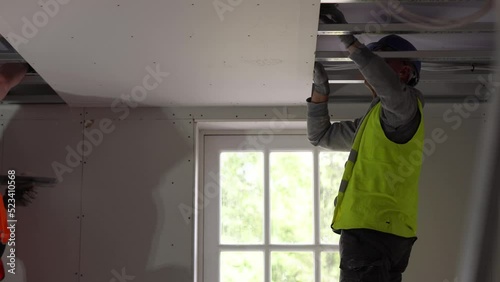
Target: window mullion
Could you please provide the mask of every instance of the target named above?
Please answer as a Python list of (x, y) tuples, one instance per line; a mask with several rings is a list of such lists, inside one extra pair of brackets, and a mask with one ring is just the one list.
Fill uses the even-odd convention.
[[(319, 152), (317, 148), (314, 148), (313, 153), (313, 175), (314, 181), (313, 179), (314, 195), (314, 226), (315, 246), (321, 246), (320, 235), (320, 204), (319, 181)], [(320, 273), (321, 267), (320, 263), (321, 259), (321, 252), (315, 247), (314, 255), (315, 281), (318, 282), (320, 281)]]
[(265, 235), (264, 242), (265, 247), (264, 252), (265, 257), (264, 262), (265, 263), (264, 268), (265, 269), (264, 273), (265, 277), (264, 282), (270, 282), (271, 278), (270, 267), (271, 262), (270, 261), (270, 247), (269, 249), (270, 243), (270, 174), (269, 153), (269, 149), (266, 148), (264, 151), (264, 237)]

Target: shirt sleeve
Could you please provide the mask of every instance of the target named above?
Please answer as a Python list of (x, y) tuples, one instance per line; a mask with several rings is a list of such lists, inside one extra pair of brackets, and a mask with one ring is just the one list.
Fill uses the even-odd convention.
[(418, 90), (401, 82), (399, 77), (385, 61), (385, 60), (368, 49), (366, 46), (363, 45), (349, 56), (355, 63), (367, 81), (373, 88), (380, 99), (382, 108), (381, 118), (383, 123), (388, 126), (393, 128), (397, 128), (410, 122), (414, 117), (418, 109), (418, 100), (422, 95)]
[(312, 145), (333, 150), (344, 151), (349, 151), (351, 148), (354, 141), (355, 134), (361, 120), (360, 118), (350, 121), (330, 122), (330, 118), (328, 110), (328, 103), (312, 103), (309, 98), (307, 101), (308, 108), (307, 125), (308, 138)]

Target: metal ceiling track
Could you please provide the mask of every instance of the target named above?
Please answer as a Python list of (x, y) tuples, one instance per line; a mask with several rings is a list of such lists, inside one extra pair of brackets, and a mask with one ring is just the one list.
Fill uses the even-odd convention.
[[(424, 62), (465, 62), (469, 63), (480, 62), (494, 62), (494, 56), (495, 51), (491, 50), (419, 50), (417, 51), (395, 51), (373, 52), (383, 58), (397, 58), (413, 60), (418, 60)], [(353, 61), (348, 57), (349, 53), (346, 51), (316, 51), (316, 61), (321, 62), (348, 62)]]
[[(467, 73), (459, 72), (461, 73), (448, 72), (450, 73), (431, 71), (422, 71), (419, 83), (431, 84), (438, 83), (455, 83), (459, 84), (470, 83), (478, 83), (478, 75), (487, 76), (494, 73), (492, 72), (471, 72)], [(329, 84), (364, 84), (364, 79), (359, 71), (327, 71), (329, 79)]]
[[(425, 104), (439, 104), (460, 103), (458, 104), (464, 103), (467, 99), (471, 98), (471, 95), (455, 95), (451, 96), (447, 95), (438, 96), (435, 95), (431, 96), (425, 96)], [(368, 95), (361, 97), (357, 96), (343, 95), (336, 95), (334, 94), (329, 97), (328, 103), (338, 104), (341, 103), (349, 104), (354, 103), (364, 103), (368, 104), (372, 102), (373, 98)], [(488, 100), (478, 98), (477, 101), (479, 103), (487, 103)]]
[(327, 36), (353, 34), (416, 34), (445, 33), (449, 34), (458, 33), (492, 33), (496, 31), (495, 22), (474, 22), (455, 28), (446, 29), (429, 31), (420, 29), (416, 26), (410, 23), (402, 23), (378, 24), (374, 25), (369, 23), (332, 24), (319, 24), (318, 35)]
[[(481, 91), (487, 88), (483, 82), (495, 72), (495, 49), (486, 47), (485, 50), (472, 49), (445, 50), (441, 49), (408, 51), (387, 51), (374, 53), (385, 59), (394, 58), (422, 62), (422, 70), (418, 87), (425, 95), (426, 103), (460, 103), (475, 93), (477, 87), (481, 87)], [(318, 36), (357, 35), (361, 40), (363, 36), (397, 34), (412, 34), (416, 37), (430, 34), (471, 35), (479, 34), (490, 37), (497, 31), (496, 22), (472, 22), (453, 28), (441, 28), (430, 30), (424, 30), (416, 23), (386, 23), (382, 24), (372, 23), (318, 24)], [(331, 88), (338, 90), (331, 95), (331, 102), (338, 103), (369, 103), (371, 99), (370, 95), (363, 96), (364, 78), (349, 57), (348, 53), (339, 42), (338, 48), (333, 48), (341, 51), (316, 51), (316, 61), (323, 63), (327, 71)], [(474, 7), (483, 5), (488, 0), (401, 0), (397, 2), (418, 5), (448, 5), (460, 7), (470, 6)], [(372, 4), (377, 3), (390, 4), (390, 0), (322, 0), (321, 3), (347, 3)], [(477, 100), (479, 102), (487, 102), (487, 98)], [(466, 68), (470, 66), (470, 71)]]
[(0, 53), (0, 64), (6, 63), (19, 62), (25, 62), (25, 61), (19, 54), (15, 53), (10, 53), (4, 52), (6, 53)]

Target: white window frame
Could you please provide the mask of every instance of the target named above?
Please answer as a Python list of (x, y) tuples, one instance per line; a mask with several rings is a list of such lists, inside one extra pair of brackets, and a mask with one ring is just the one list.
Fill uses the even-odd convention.
[[(274, 136), (297, 136), (302, 140), (293, 151), (310, 151), (313, 153), (314, 175), (313, 180), (314, 190), (314, 198), (313, 202), (314, 210), (314, 242), (310, 245), (273, 245), (269, 244), (270, 240), (269, 183), (269, 149), (283, 151), (283, 150), (275, 146), (264, 149), (264, 157), (265, 175), (264, 179), (265, 195), (265, 214), (264, 243), (262, 246), (267, 247), (264, 251), (265, 257), (264, 261), (265, 277), (266, 282), (271, 281), (270, 256), (271, 251), (312, 251), (314, 254), (314, 265), (315, 281), (321, 281), (320, 273), (321, 271), (321, 252), (335, 252), (339, 250), (338, 244), (321, 244), (320, 239), (320, 207), (319, 203), (320, 199), (319, 190), (319, 153), (326, 150), (313, 146), (307, 141), (307, 137), (305, 129), (296, 129), (292, 130), (284, 130)], [(210, 282), (219, 281), (219, 276), (207, 278), (204, 269), (212, 267), (219, 269), (219, 258), (220, 250), (216, 252), (217, 256), (212, 256), (211, 260), (216, 262), (217, 267), (207, 265), (204, 259), (206, 246), (205, 245), (204, 214), (206, 210), (203, 206), (203, 197), (208, 196), (204, 191), (206, 180), (210, 177), (205, 169), (205, 138), (208, 136), (240, 136), (244, 137), (252, 135), (259, 135), (263, 131), (254, 129), (252, 130), (212, 130), (208, 131), (200, 130), (197, 137), (198, 142), (197, 147), (197, 154), (199, 159), (197, 169), (197, 189), (195, 199), (197, 206), (195, 216), (195, 244), (194, 248), (195, 266), (195, 282)], [(229, 246), (224, 246), (221, 250), (260, 250), (261, 246), (247, 245), (233, 245)], [(217, 196), (216, 204), (211, 203), (212, 206), (219, 206), (219, 201)], [(210, 172), (219, 171), (217, 166), (216, 170), (211, 167)], [(226, 150), (234, 149), (230, 147)]]

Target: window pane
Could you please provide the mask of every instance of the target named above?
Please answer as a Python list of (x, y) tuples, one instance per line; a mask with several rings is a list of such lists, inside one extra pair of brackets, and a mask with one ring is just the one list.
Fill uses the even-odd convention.
[(220, 242), (223, 244), (240, 244), (263, 243), (264, 194), (263, 181), (263, 173), (264, 169), (263, 158), (263, 153), (259, 152), (225, 152), (220, 154), (220, 169), (221, 173), (220, 178), (221, 200), (220, 221)]
[(340, 256), (338, 252), (322, 252), (321, 255), (321, 282), (328, 282), (339, 281), (340, 277)]
[(348, 156), (348, 152), (320, 152), (319, 157), (319, 172), (320, 181), (319, 185), (320, 189), (320, 242), (324, 244), (338, 244), (339, 236), (332, 231), (331, 226), (334, 209), (334, 200), (338, 193), (338, 189), (341, 181), (344, 170), (344, 166)]
[(312, 252), (271, 252), (271, 270), (272, 282), (311, 282), (315, 280), (314, 275), (314, 258)]
[(221, 252), (220, 257), (220, 282), (264, 282), (264, 257), (262, 252)]
[(314, 231), (313, 224), (314, 220), (313, 213), (313, 157), (312, 152), (274, 152), (270, 154), (270, 184), (271, 206), (270, 220), (271, 230), (271, 243), (312, 243), (314, 239)]

